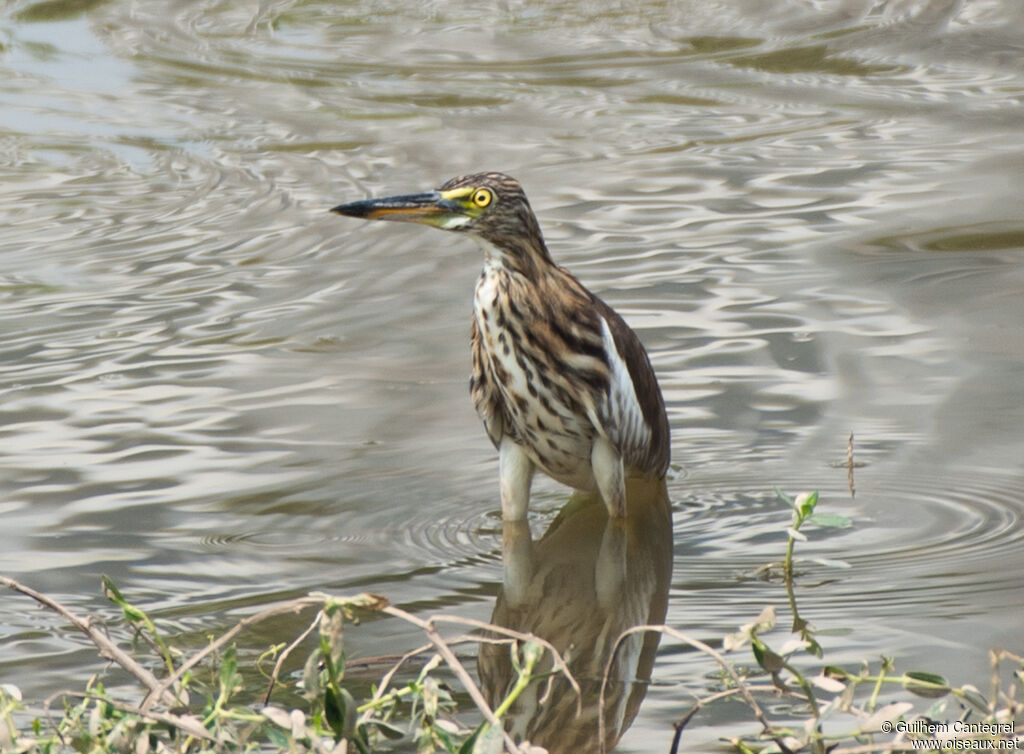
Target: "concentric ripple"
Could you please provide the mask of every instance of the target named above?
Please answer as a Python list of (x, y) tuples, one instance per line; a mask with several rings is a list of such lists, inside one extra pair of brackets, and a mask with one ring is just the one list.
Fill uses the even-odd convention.
[(501, 520), (492, 512), (479, 509), (468, 511), (463, 515), (439, 518), (422, 515), (406, 521), (399, 526), (391, 522), (392, 534), (398, 537), (404, 546), (420, 551), (426, 556), (443, 557), (451, 562), (464, 562), (468, 559), (477, 562), (500, 562)]
[[(820, 494), (819, 512), (848, 516), (853, 525), (845, 529), (806, 528), (809, 541), (796, 544), (796, 556), (804, 559), (802, 580), (811, 585), (828, 582), (828, 589), (805, 589), (803, 599), (816, 610), (817, 624), (848, 620), (851, 609), (878, 619), (884, 616), (907, 616), (912, 609), (915, 620), (962, 617), (965, 604), (1004, 604), (1009, 594), (1019, 597), (1024, 581), (1024, 565), (1018, 555), (1024, 544), (1024, 493), (1019, 479), (1007, 473), (966, 470), (952, 474), (952, 480), (892, 471), (879, 472), (870, 466), (856, 470), (857, 488), (853, 499), (840, 476), (845, 470), (830, 469), (817, 478), (805, 476), (802, 489), (792, 480), (786, 480), (788, 494), (817, 489)], [(734, 612), (738, 603), (763, 601), (774, 593), (749, 578), (760, 566), (782, 559), (791, 518), (789, 509), (764, 485), (726, 478), (703, 479), (698, 475), (682, 484), (676, 497), (676, 587), (684, 596), (697, 590), (704, 606), (716, 605), (706, 590), (730, 592), (730, 608), (712, 607), (710, 615)], [(848, 563), (848, 569), (814, 563), (817, 558)]]

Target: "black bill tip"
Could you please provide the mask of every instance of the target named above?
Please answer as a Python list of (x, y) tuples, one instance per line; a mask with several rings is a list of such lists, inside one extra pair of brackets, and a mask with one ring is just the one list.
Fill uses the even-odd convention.
[(364, 218), (368, 217), (375, 207), (373, 200), (360, 201), (345, 203), (333, 207), (328, 211), (341, 215), (359, 218)]

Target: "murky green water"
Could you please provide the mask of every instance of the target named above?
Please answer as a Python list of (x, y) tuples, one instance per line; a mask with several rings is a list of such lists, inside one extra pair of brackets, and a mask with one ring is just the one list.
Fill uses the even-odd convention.
[[(678, 475), (670, 481), (675, 549), (666, 621), (704, 640), (719, 637), (784, 597), (778, 587), (736, 576), (782, 554), (786, 516), (770, 489), (820, 489), (827, 509), (853, 517), (854, 528), (812, 539), (807, 553), (847, 560), (853, 568), (808, 579), (802, 610), (820, 627), (855, 629), (824, 643), (832, 663), (886, 655), (980, 685), (991, 645), (1021, 649), (1024, 492), (1024, 8), (1016, 0), (544, 3), (230, 2), (71, 2), (7, 3), (0, 19), (0, 570), (85, 611), (115, 615), (98, 592), (103, 572), (173, 629), (203, 635), (266, 603), (312, 590), (381, 592), (405, 608), (489, 619), (503, 578), (495, 457), (467, 397), (469, 312), (479, 253), (469, 241), (419, 228), (365, 225), (326, 214), (330, 205), (371, 194), (429, 188), (458, 173), (503, 169), (523, 182), (557, 258), (628, 318), (648, 345), (668, 402)], [(96, 670), (96, 656), (86, 641), (20, 597), (0, 598), (0, 677), (36, 699)], [(703, 688), (708, 661), (665, 640), (654, 663), (654, 682), (620, 751), (665, 751), (689, 691)], [(347, 638), (353, 655), (405, 650), (420, 641), (412, 628), (379, 620)], [(568, 496), (562, 487), (537, 484), (532, 527), (538, 540)], [(691, 745), (733, 732), (727, 719), (695, 721)], [(849, 432), (856, 434), (856, 497), (849, 494), (843, 461)]]

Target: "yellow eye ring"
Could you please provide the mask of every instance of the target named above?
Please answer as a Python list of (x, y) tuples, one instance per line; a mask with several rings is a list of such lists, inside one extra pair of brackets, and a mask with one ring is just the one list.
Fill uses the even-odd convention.
[(471, 200), (476, 207), (483, 208), (489, 206), (493, 200), (493, 194), (489, 189), (483, 188), (478, 188), (472, 195)]

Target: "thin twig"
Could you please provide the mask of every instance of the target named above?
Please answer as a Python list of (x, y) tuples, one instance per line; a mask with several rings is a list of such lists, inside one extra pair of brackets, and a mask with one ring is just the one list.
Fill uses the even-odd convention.
[[(176, 705), (182, 703), (171, 690), (181, 677), (205, 658), (225, 645), (250, 626), (277, 615), (298, 612), (308, 607), (317, 606), (323, 607), (334, 599), (328, 595), (316, 593), (280, 604), (239, 620), (235, 625), (179, 666), (175, 672), (162, 681), (118, 647), (89, 619), (83, 619), (55, 600), (10, 578), (0, 576), (0, 584), (30, 597), (63, 617), (88, 636), (100, 651), (100, 655), (116, 663), (138, 679), (148, 691), (139, 707), (109, 700), (103, 700), (121, 709), (154, 720), (168, 723), (195, 737), (210, 738), (209, 732), (185, 718), (151, 710), (154, 704)], [(387, 604), (381, 597), (366, 594), (342, 600), (343, 604), (377, 610), (401, 619), (422, 629), (431, 643), (406, 654), (385, 677), (381, 686), (383, 690), (405, 660), (434, 647), (457, 677), (489, 724), (501, 731), (508, 751), (516, 753), (520, 750), (487, 703), (481, 691), (451, 648), (452, 644), (467, 641), (478, 643), (499, 643), (513, 640), (537, 642), (551, 653), (554, 670), (565, 677), (577, 694), (577, 714), (581, 704), (581, 690), (564, 659), (551, 643), (533, 635), (472, 619), (445, 615), (434, 616), (425, 620)], [(483, 636), (445, 640), (436, 629), (438, 623), (451, 623), (492, 632), (507, 638), (499, 639)], [(275, 666), (268, 697), (285, 657), (313, 630), (318, 621), (313, 621), (303, 634), (288, 646)], [(553, 677), (553, 673), (548, 682), (549, 691)]]
[[(720, 700), (741, 694), (740, 688), (736, 687), (727, 689), (702, 697), (697, 698), (693, 707), (689, 710), (678, 720), (673, 725), (675, 732), (670, 754), (674, 754), (678, 749), (679, 740), (684, 729), (695, 714), (708, 705)], [(750, 685), (746, 688), (752, 693), (778, 693), (779, 689), (773, 685)]]
[(44, 701), (44, 709), (48, 712), (53, 701), (58, 698), (70, 697), (93, 700), (101, 702), (120, 711), (174, 727), (193, 737), (211, 741), (218, 741), (217, 737), (204, 727), (196, 720), (169, 713), (142, 709), (133, 705), (118, 701), (105, 696), (86, 692), (70, 691), (63, 691), (53, 694)]
[(612, 664), (620, 646), (627, 637), (633, 634), (651, 631), (667, 634), (695, 648), (713, 658), (729, 676), (763, 728), (784, 753), (789, 751), (778, 735), (774, 734), (773, 727), (745, 684), (732, 667), (719, 652), (700, 640), (691, 637), (667, 625), (638, 625), (623, 631), (618, 637), (606, 662), (601, 683), (598, 706), (598, 737), (601, 754), (605, 752), (606, 723), (604, 717), (604, 706), (607, 687), (610, 676)]
[(271, 695), (278, 678), (283, 665), (293, 650), (307, 638), (317, 626), (324, 611), (320, 610), (304, 631), (283, 650), (275, 663), (264, 699), (264, 705), (269, 704)]
[(250, 616), (241, 619), (238, 623), (179, 666), (176, 672), (164, 680), (155, 691), (151, 690), (144, 699), (139, 708), (143, 711), (149, 710), (163, 691), (169, 688), (189, 670), (200, 662), (207, 656), (225, 645), (246, 628), (273, 616), (289, 613), (296, 613), (308, 607), (323, 604), (324, 600), (318, 597), (303, 597), (272, 607)]
[(434, 617), (424, 620), (393, 606), (389, 606), (383, 611), (420, 627), (431, 641), (448, 666), (460, 681), (477, 707), (491, 726), (500, 731), (509, 752), (516, 752), (521, 751), (518, 747), (488, 704), (479, 688), (452, 650), (437, 631), (434, 623), (439, 617)]
[(392, 666), (377, 685), (377, 689), (373, 696), (365, 705), (361, 705), (368, 709), (363, 715), (364, 720), (370, 711), (383, 697), (392, 678), (407, 660), (434, 648), (433, 643), (428, 643), (406, 653)]
[[(577, 703), (577, 715), (581, 714), (582, 708), (582, 690), (569, 669), (568, 664), (561, 654), (550, 642), (535, 635), (474, 619), (451, 615), (436, 615), (430, 617), (431, 621), (461, 625), (498, 634), (517, 641), (538, 643), (546, 649), (552, 656), (553, 662), (551, 670), (562, 675), (567, 681), (576, 693)], [(480, 643), (504, 643), (506, 640), (495, 640), (483, 636), (471, 637), (471, 640)], [(385, 608), (383, 612), (388, 613), (392, 608)], [(448, 641), (453, 644), (453, 639)]]
[(52, 610), (68, 621), (87, 636), (99, 650), (100, 656), (113, 661), (132, 675), (149, 690), (149, 695), (170, 706), (180, 703), (178, 697), (170, 691), (171, 684), (162, 684), (153, 673), (143, 667), (128, 654), (117, 646), (102, 630), (93, 625), (92, 618), (81, 618), (61, 603), (33, 589), (5, 576), (0, 576), (0, 584), (34, 599), (38, 603)]
[[(398, 658), (376, 685), (376, 690), (372, 698), (360, 706), (364, 711), (360, 719), (365, 721), (369, 716), (371, 711), (386, 694), (392, 678), (400, 670), (403, 665), (413, 658), (435, 648), (434, 643), (428, 643), (409, 651)], [(512, 644), (517, 640), (512, 638), (498, 638), (464, 635), (446, 640), (449, 646), (465, 643), (482, 644)], [(369, 659), (380, 659), (378, 658), (365, 658), (361, 660), (352, 660), (347, 663), (347, 668), (365, 663)], [(549, 676), (548, 686), (553, 676)]]
[(855, 497), (856, 492), (854, 480), (854, 470), (855, 466), (854, 459), (854, 433), (851, 431), (848, 438), (847, 455), (848, 487), (851, 498)]

